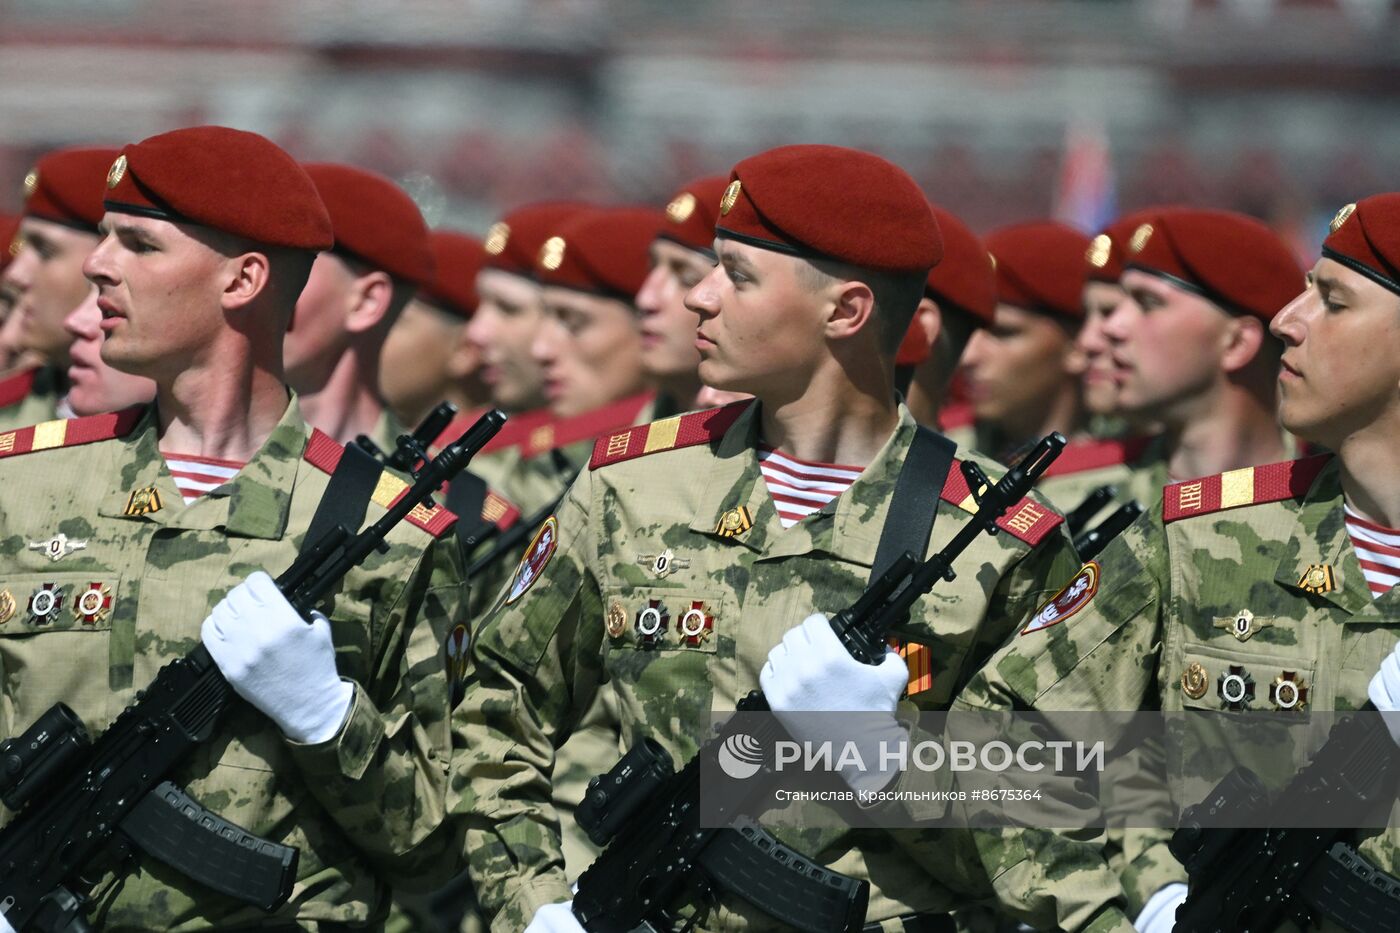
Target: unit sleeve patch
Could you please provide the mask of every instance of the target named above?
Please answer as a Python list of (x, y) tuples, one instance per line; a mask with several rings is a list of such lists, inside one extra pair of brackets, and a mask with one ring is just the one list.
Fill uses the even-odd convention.
[(1066, 620), (1086, 606), (1099, 590), (1100, 568), (1096, 562), (1090, 562), (1055, 596), (1040, 607), (1020, 634), (1025, 635), (1046, 629)]

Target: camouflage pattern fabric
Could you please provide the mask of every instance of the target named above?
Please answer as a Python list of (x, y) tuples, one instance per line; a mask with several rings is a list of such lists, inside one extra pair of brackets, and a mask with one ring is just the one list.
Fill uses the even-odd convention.
[[(0, 408), (0, 432), (55, 419), (58, 415), (58, 405), (63, 396), (64, 375), (61, 371), (49, 366), (43, 366), (37, 372), (29, 394), (17, 402)], [(12, 378), (17, 374), (6, 374)]]
[[(717, 442), (659, 452), (582, 473), (496, 609), (479, 627), (473, 650), (475, 669), (459, 714), (467, 743), (452, 783), (466, 824), (469, 864), (483, 904), (500, 929), (523, 929), (541, 904), (570, 899), (551, 781), (562, 743), (601, 691), (613, 692), (622, 735), (650, 735), (679, 761), (691, 756), (707, 735), (710, 709), (728, 710), (753, 687), (771, 646), (813, 609), (836, 611), (852, 602), (865, 587), (896, 478), (916, 427), (906, 409), (884, 448), (845, 495), (792, 528), (783, 530), (759, 469), (757, 405), (751, 405)], [(1045, 581), (1070, 574), (1077, 563), (1059, 529), (1035, 550), (1011, 535), (981, 536), (961, 560), (959, 578), (916, 603), (913, 623), (932, 648), (932, 676), (912, 701), (923, 708), (945, 708), (962, 682), (1011, 634), (1010, 620), (1022, 618), (1049, 595)], [(993, 893), (970, 834), (809, 830), (780, 833), (786, 842), (836, 870), (873, 879), (870, 920), (948, 908)], [(1026, 882), (1004, 892), (1044, 925), (1081, 914), (1073, 878), (1032, 878), (1029, 859), (1010, 860), (995, 877)], [(700, 930), (766, 930), (778, 927), (750, 906), (723, 897)], [(943, 504), (929, 552), (945, 544), (968, 519), (965, 511)], [(638, 616), (653, 607), (668, 619), (660, 637), (649, 638), (637, 627)], [(1048, 843), (1073, 848), (1088, 865), (1098, 856), (1055, 838)], [(660, 572), (655, 557), (669, 551), (671, 558)], [(684, 637), (681, 620), (703, 635)]]
[[(1240, 709), (1304, 715), (1307, 710), (1355, 710), (1366, 702), (1368, 682), (1400, 637), (1400, 596), (1393, 590), (1373, 600), (1345, 527), (1339, 467), (1329, 460), (1300, 497), (1211, 511), (1199, 507), (1197, 480), (1168, 490), (1184, 516), (1165, 523), (1161, 503), (1100, 555), (1099, 591), (1079, 612), (1057, 624), (1013, 639), (976, 677), (957, 702), (973, 707), (1002, 708), (1027, 705), (1046, 710), (1223, 709), (1222, 678), (1236, 668), (1256, 684), (1252, 701)], [(1143, 890), (1185, 877), (1163, 845), (1145, 845), (1130, 853), (1125, 880)], [(1400, 872), (1400, 831), (1392, 829), (1365, 837), (1358, 848), (1385, 871)], [(1307, 688), (1306, 704), (1283, 709), (1270, 689), (1281, 677)], [(1331, 569), (1324, 591), (1313, 593), (1303, 588), (1312, 567)], [(1245, 471), (1234, 471), (1236, 496)], [(1198, 801), (1176, 800), (1178, 808)]]
[[(13, 736), (58, 700), (69, 704), (94, 732), (103, 729), (166, 662), (198, 646), (201, 621), (228, 590), (258, 568), (279, 574), (295, 557), (330, 476), (302, 457), (311, 435), (292, 399), (280, 423), (233, 481), (185, 506), (159, 450), (153, 409), (124, 437), (0, 459), (0, 594), (13, 602), (0, 627), (0, 672), (3, 676), (0, 734)], [(367, 923), (384, 917), (388, 881), (418, 887), (443, 883), (459, 864), (457, 846), (440, 827), (447, 805), (448, 765), (452, 748), (445, 645), (463, 612), (465, 589), (457, 546), (405, 521), (390, 532), (387, 553), (372, 555), (327, 601), (340, 672), (356, 685), (350, 713), (338, 736), (314, 747), (292, 743), (252, 707), (238, 705), (220, 733), (173, 777), (199, 801), (252, 832), (301, 849), (293, 897), (271, 920), (314, 928), (317, 922)], [(110, 930), (181, 930), (268, 923), (267, 915), (198, 886), (168, 866), (143, 857), (132, 871), (97, 884), (92, 921)], [(38, 547), (60, 534), (84, 546), (54, 560)], [(61, 597), (38, 600), (50, 613), (36, 616), (34, 595), (42, 590)], [(371, 503), (366, 517), (372, 521), (384, 508)], [(400, 483), (387, 474), (380, 487)]]

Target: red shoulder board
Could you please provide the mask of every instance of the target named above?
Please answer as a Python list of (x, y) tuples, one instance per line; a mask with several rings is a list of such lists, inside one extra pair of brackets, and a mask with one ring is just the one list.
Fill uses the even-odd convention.
[(528, 458), (581, 441), (598, 438), (605, 434), (635, 425), (642, 410), (656, 398), (653, 393), (642, 393), (594, 410), (537, 427), (520, 445), (522, 457)]
[[(997, 520), (996, 526), (1029, 545), (1036, 546), (1057, 528), (1063, 521), (1063, 517), (1052, 509), (1027, 497), (1022, 499)], [(942, 499), (970, 513), (976, 511), (977, 505), (959, 465), (960, 461), (955, 458), (941, 494)]]
[(113, 413), (108, 413), (65, 420), (55, 420), (0, 433), (0, 458), (8, 457), (48, 449), (77, 446), (121, 437), (133, 430), (144, 412), (144, 405)]
[(18, 403), (30, 394), (38, 373), (39, 368), (35, 367), (16, 374), (0, 381), (0, 407), (7, 407)]
[(975, 423), (975, 416), (971, 403), (964, 401), (956, 401), (948, 404), (941, 409), (938, 414), (939, 429), (944, 431), (959, 428), (969, 427)]
[(1252, 505), (1303, 498), (1320, 472), (1330, 459), (1331, 453), (1302, 459), (1239, 469), (1216, 475), (1168, 485), (1163, 490), (1163, 521), (1168, 523), (1181, 519)]
[(661, 451), (677, 449), (711, 442), (723, 436), (750, 404), (750, 400), (744, 400), (721, 407), (677, 416), (597, 438), (589, 468), (594, 469)]
[(486, 523), (496, 525), (502, 531), (506, 530), (520, 520), (522, 513), (516, 505), (494, 491), (489, 491), (482, 505), (481, 518)]
[[(304, 452), (304, 459), (327, 474), (332, 474), (337, 467), (344, 452), (344, 447), (319, 430), (315, 428)], [(439, 505), (429, 509), (419, 504), (406, 515), (407, 521), (426, 531), (436, 538), (443, 538), (455, 525), (458, 519), (455, 514)], [(408, 484), (388, 470), (384, 470), (370, 499), (382, 508), (389, 509), (407, 492)]]
[(1060, 454), (1043, 473), (1042, 478), (1069, 475), (1131, 462), (1141, 458), (1151, 441), (1150, 437), (1078, 442), (1067, 445)]

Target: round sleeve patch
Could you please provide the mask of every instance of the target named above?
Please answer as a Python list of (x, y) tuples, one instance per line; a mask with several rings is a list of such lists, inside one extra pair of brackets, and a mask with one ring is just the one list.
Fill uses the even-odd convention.
[(1064, 621), (1079, 611), (1090, 602), (1099, 589), (1100, 567), (1096, 562), (1090, 562), (1055, 596), (1040, 607), (1020, 635), (1025, 635), (1046, 629)]
[(514, 576), (505, 604), (509, 605), (523, 596), (533, 585), (542, 573), (552, 556), (557, 545), (557, 522), (555, 516), (550, 516), (536, 533), (521, 559)]

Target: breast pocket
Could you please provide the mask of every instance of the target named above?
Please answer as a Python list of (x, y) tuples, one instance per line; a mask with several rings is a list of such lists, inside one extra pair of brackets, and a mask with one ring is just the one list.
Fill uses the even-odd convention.
[(110, 632), (114, 613), (127, 597), (120, 575), (88, 570), (17, 575), (0, 578), (0, 673), (11, 719), (2, 724), (9, 735), (23, 730), (52, 705), (63, 701), (90, 725), (107, 721), (113, 712), (109, 707)]

